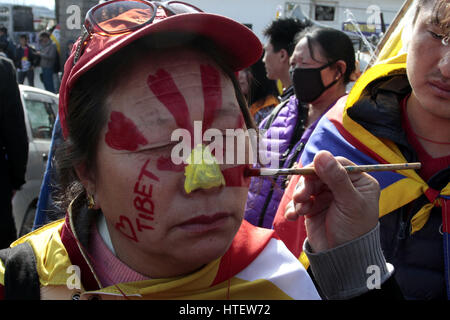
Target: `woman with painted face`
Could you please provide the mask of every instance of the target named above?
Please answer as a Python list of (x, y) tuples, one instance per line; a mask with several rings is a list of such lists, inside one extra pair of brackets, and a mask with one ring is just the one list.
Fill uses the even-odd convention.
[[(66, 210), (66, 217), (43, 227), (13, 243), (11, 249), (0, 251), (0, 298), (45, 299), (316, 299), (320, 297), (308, 273), (271, 230), (257, 228), (242, 220), (248, 188), (247, 165), (238, 164), (230, 155), (240, 148), (218, 147), (218, 140), (254, 126), (236, 77), (237, 72), (256, 62), (262, 54), (262, 44), (248, 28), (228, 18), (206, 13), (188, 4), (176, 1), (160, 3), (117, 0), (97, 5), (88, 12), (83, 36), (78, 40), (66, 64), (60, 95), (59, 114), (64, 141), (56, 155), (62, 194), (60, 205)], [(325, 271), (340, 283), (339, 292), (325, 292), (325, 297), (348, 298), (368, 291), (365, 269), (369, 265), (379, 265), (380, 284), (390, 277), (390, 273), (373, 232), (377, 222), (378, 186), (368, 174), (349, 174), (341, 167), (349, 161), (321, 153), (314, 163), (317, 175), (309, 179), (303, 194), (307, 199), (328, 188), (334, 194), (324, 201), (330, 208), (321, 212), (332, 219), (352, 221), (343, 228), (311, 243), (312, 247), (319, 247), (317, 241), (327, 241), (330, 249), (339, 248), (330, 259), (341, 257), (341, 264), (346, 262), (345, 252), (358, 252), (359, 262), (352, 267)], [(323, 266), (329, 254), (318, 250)], [(224, 163), (219, 161), (221, 151), (224, 158), (233, 160)], [(345, 207), (334, 198), (347, 199)], [(211, 136), (214, 136), (214, 150), (210, 149)], [(297, 205), (302, 206), (307, 200), (299, 199)]]

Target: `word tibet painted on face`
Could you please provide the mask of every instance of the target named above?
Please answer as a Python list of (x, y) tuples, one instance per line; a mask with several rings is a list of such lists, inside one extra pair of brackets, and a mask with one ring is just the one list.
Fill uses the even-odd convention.
[(142, 169), (133, 190), (135, 197), (133, 202), (133, 206), (137, 211), (137, 217), (132, 220), (126, 216), (120, 216), (119, 221), (116, 225), (116, 229), (129, 239), (139, 243), (138, 232), (142, 232), (146, 230), (155, 230), (151, 223), (154, 221), (155, 207), (153, 200), (152, 201), (153, 185), (154, 181), (159, 182), (159, 178), (147, 169), (150, 160), (147, 160)]

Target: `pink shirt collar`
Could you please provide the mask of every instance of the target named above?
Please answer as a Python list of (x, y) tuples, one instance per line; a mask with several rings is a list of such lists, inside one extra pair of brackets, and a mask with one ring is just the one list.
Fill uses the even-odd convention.
[(95, 269), (96, 274), (101, 282), (102, 286), (107, 287), (119, 283), (133, 282), (145, 280), (148, 280), (149, 278), (135, 271), (129, 267), (113, 254), (104, 241), (98, 229), (97, 223), (93, 222), (91, 228), (91, 232), (89, 246), (89, 254)]

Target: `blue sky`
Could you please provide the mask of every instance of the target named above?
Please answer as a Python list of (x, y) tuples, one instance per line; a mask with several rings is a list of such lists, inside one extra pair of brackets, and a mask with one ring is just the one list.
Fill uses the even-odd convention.
[(55, 0), (0, 0), (0, 3), (10, 3), (20, 5), (32, 5), (43, 6), (47, 7), (51, 9), (54, 9)]

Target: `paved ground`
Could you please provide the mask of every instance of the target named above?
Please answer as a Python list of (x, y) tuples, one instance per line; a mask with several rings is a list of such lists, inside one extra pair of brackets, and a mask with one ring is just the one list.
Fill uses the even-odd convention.
[[(35, 72), (34, 87), (42, 89), (45, 89), (43, 84), (40, 79), (40, 75), (42, 71), (40, 67), (38, 67), (34, 69)], [(58, 80), (56, 74), (54, 77), (55, 81), (55, 85), (57, 85)], [(28, 81), (29, 80), (25, 79), (24, 85), (29, 85)]]

